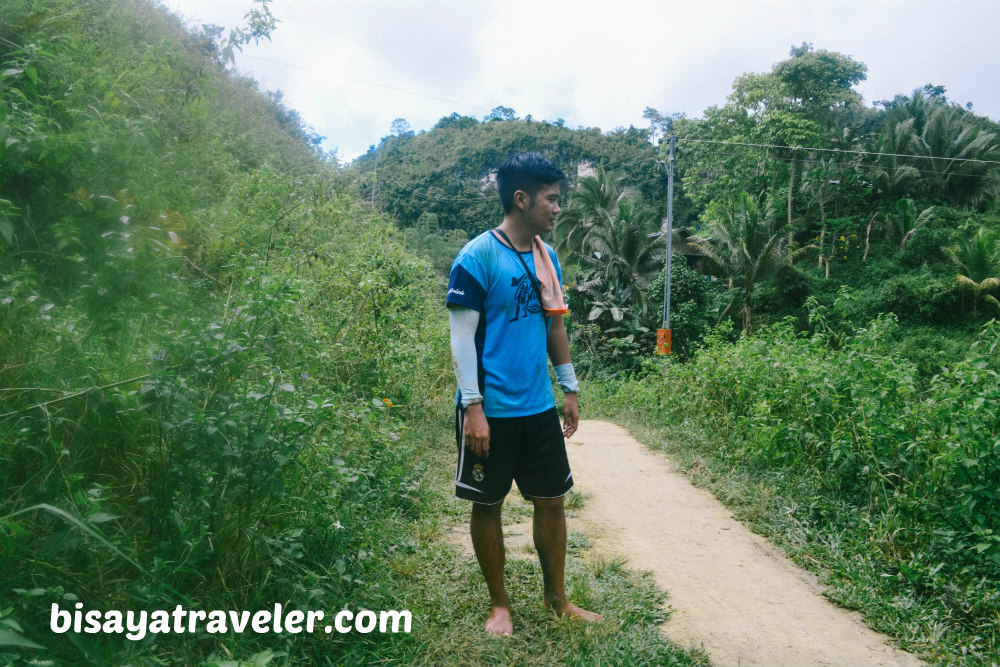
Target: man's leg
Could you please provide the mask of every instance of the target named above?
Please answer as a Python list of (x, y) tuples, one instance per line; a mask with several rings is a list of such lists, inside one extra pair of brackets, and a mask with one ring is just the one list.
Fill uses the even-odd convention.
[(562, 497), (555, 498), (534, 498), (533, 531), (534, 544), (539, 555), (544, 581), (544, 605), (561, 616), (575, 617), (590, 622), (602, 621), (601, 615), (580, 608), (566, 599), (564, 587), (564, 573), (566, 550), (566, 524)]
[(489, 634), (501, 636), (509, 636), (513, 634), (513, 628), (509, 601), (503, 579), (505, 560), (505, 550), (503, 540), (501, 513), (503, 501), (492, 505), (473, 503), (470, 524), (470, 530), (475, 554), (487, 584), (490, 597), (491, 612), (486, 624), (486, 629)]

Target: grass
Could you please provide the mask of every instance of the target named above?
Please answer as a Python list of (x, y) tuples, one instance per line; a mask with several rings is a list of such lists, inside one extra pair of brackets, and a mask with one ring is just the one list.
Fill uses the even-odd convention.
[(903, 572), (884, 556), (893, 545), (872, 544), (871, 535), (891, 533), (891, 527), (870, 524), (874, 521), (891, 521), (892, 517), (861, 516), (856, 507), (816, 495), (814, 482), (785, 470), (742, 461), (735, 464), (723, 444), (691, 420), (673, 424), (654, 411), (624, 408), (613, 399), (614, 389), (589, 386), (581, 394), (588, 397), (587, 415), (612, 420), (628, 430), (643, 444), (668, 454), (695, 485), (710, 491), (754, 531), (784, 550), (798, 565), (819, 575), (827, 597), (844, 608), (859, 611), (870, 628), (894, 637), (900, 647), (935, 665), (987, 666), (1000, 664), (1000, 658), (988, 647), (996, 645), (1000, 619), (971, 633), (959, 623), (961, 615), (973, 613), (976, 604), (987, 604), (998, 595), (992, 582), (984, 581), (968, 586), (954, 585), (951, 594), (928, 599), (910, 586)]
[[(537, 558), (508, 558), (505, 574), (515, 622), (515, 637), (507, 639), (486, 637), (483, 627), (488, 611), (488, 592), (474, 557), (459, 552), (446, 538), (454, 526), (468, 522), (468, 504), (454, 499), (451, 475), (454, 454), (451, 446), (432, 444), (422, 453), (429, 460), (427, 481), (429, 492), (425, 523), (435, 528), (407, 558), (405, 569), (409, 574), (405, 596), (396, 605), (406, 604), (414, 616), (413, 645), (390, 664), (439, 665), (707, 665), (705, 654), (683, 650), (671, 644), (659, 627), (668, 617), (664, 593), (658, 589), (649, 574), (630, 570), (625, 559), (596, 556), (591, 550), (592, 542), (588, 536), (575, 532), (569, 536), (566, 580), (568, 597), (577, 604), (601, 613), (606, 621), (592, 625), (558, 618), (542, 607), (542, 577)], [(428, 443), (445, 443), (451, 425), (441, 421), (440, 427), (429, 422), (425, 436)], [(505, 526), (531, 515), (528, 503), (510, 502), (511, 511), (505, 512)], [(582, 507), (587, 497), (577, 493), (570, 496), (567, 504), (576, 510)]]

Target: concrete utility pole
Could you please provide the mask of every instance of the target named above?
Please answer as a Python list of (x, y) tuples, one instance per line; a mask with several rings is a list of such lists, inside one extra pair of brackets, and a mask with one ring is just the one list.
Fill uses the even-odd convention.
[(667, 193), (668, 199), (667, 208), (666, 229), (663, 233), (666, 238), (665, 279), (663, 314), (663, 326), (657, 333), (657, 353), (669, 355), (671, 344), (670, 315), (670, 292), (671, 276), (672, 242), (673, 194), (674, 162), (674, 150), (676, 137), (672, 135), (669, 139), (669, 155), (667, 165), (668, 184)]

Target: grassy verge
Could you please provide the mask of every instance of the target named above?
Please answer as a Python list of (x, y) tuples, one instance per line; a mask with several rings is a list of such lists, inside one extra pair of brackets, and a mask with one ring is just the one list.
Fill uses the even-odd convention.
[[(993, 561), (973, 548), (956, 549), (960, 537), (916, 513), (911, 503), (922, 502), (920, 508), (934, 507), (937, 500), (928, 490), (916, 500), (908, 496), (919, 482), (921, 469), (899, 470), (916, 456), (900, 443), (906, 432), (866, 440), (853, 433), (860, 443), (870, 443), (869, 456), (823, 463), (808, 457), (810, 441), (829, 448), (837, 434), (803, 427), (772, 397), (792, 394), (802, 378), (788, 370), (798, 363), (797, 372), (827, 378), (831, 387), (838, 383), (838, 366), (844, 370), (865, 356), (848, 342), (843, 357), (831, 352), (826, 360), (815, 357), (794, 359), (780, 337), (705, 350), (688, 366), (667, 362), (646, 376), (612, 383), (590, 382), (583, 390), (586, 414), (618, 422), (645, 444), (668, 453), (696, 484), (710, 490), (751, 528), (785, 550), (800, 565), (819, 574), (830, 599), (847, 608), (860, 611), (870, 627), (894, 637), (900, 646), (937, 665), (997, 665), (1000, 619), (995, 611), (1000, 600)], [(867, 396), (885, 399), (886, 377), (868, 375), (872, 386), (859, 385), (853, 398), (835, 389), (830, 393), (841, 406), (830, 415), (844, 421)], [(935, 406), (934, 395), (907, 397), (908, 417)], [(892, 462), (874, 459), (874, 449), (890, 442), (899, 447), (900, 459)], [(889, 406), (878, 412), (865, 408), (872, 431), (889, 418)], [(988, 397), (994, 378), (984, 363), (972, 362), (990, 382), (975, 389)], [(918, 423), (910, 432), (932, 449), (931, 432)], [(938, 398), (946, 392), (941, 386), (966, 366), (959, 364), (936, 382)], [(850, 486), (872, 481), (874, 493), (867, 495)], [(746, 417), (743, 404), (732, 397), (739, 391), (750, 397)], [(819, 393), (815, 384), (800, 401), (806, 405)], [(784, 441), (766, 439), (780, 428), (785, 430)], [(953, 409), (951, 429), (965, 414)], [(948, 483), (948, 476), (940, 474), (938, 490)], [(877, 477), (880, 464), (886, 466), (884, 475)]]
[[(393, 664), (442, 665), (707, 665), (706, 656), (677, 649), (661, 633), (658, 626), (667, 619), (664, 597), (647, 574), (630, 571), (624, 561), (599, 558), (589, 552), (590, 542), (584, 535), (572, 535), (567, 566), (567, 592), (571, 600), (605, 615), (605, 623), (590, 625), (558, 619), (542, 607), (542, 578), (537, 559), (507, 559), (506, 576), (515, 618), (515, 636), (509, 640), (486, 637), (483, 627), (489, 608), (485, 583), (473, 557), (463, 554), (446, 538), (454, 527), (468, 524), (468, 504), (453, 497), (452, 473), (454, 461), (450, 411), (443, 410), (425, 423), (421, 437), (426, 444), (421, 456), (426, 465), (426, 492), (423, 502), (425, 518), (417, 546), (397, 565), (406, 575), (405, 594), (396, 604), (406, 604), (415, 617), (412, 645), (378, 657)], [(505, 518), (520, 514), (520, 505), (505, 509)], [(571, 499), (571, 508), (578, 508), (587, 501), (581, 496)]]

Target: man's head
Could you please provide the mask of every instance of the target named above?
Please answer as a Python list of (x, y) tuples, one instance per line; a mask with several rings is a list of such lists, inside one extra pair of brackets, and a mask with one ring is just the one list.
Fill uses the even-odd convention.
[(526, 192), (532, 205), (536, 195), (544, 187), (557, 184), (561, 187), (566, 181), (566, 175), (548, 159), (536, 152), (516, 154), (507, 159), (498, 169), (497, 183), (501, 201), (505, 215), (510, 213), (514, 207), (515, 192), (520, 191)]

